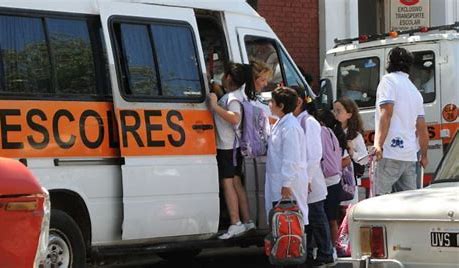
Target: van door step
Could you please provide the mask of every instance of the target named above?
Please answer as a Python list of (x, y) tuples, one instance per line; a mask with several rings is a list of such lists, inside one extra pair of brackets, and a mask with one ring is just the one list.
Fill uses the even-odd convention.
[(223, 234), (223, 230), (210, 238), (204, 239), (199, 239), (196, 237), (188, 239), (165, 242), (160, 242), (154, 241), (150, 242), (143, 240), (143, 243), (131, 244), (122, 244), (106, 246), (97, 246), (92, 249), (93, 258), (98, 258), (111, 257), (123, 255), (136, 255), (184, 250), (213, 248), (230, 247), (248, 247), (253, 245), (258, 246), (263, 246), (264, 238), (267, 233), (267, 230), (253, 230), (241, 236), (225, 240), (218, 239), (219, 235)]

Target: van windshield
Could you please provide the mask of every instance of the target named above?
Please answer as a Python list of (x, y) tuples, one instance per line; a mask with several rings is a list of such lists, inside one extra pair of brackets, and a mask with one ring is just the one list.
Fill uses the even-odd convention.
[(417, 52), (413, 52), (414, 62), (410, 69), (410, 79), (420, 92), (423, 97), (425, 103), (429, 103), (435, 101), (435, 55), (433, 51), (421, 51)]
[(449, 150), (444, 157), (439, 167), (433, 183), (448, 182), (455, 181), (459, 181), (459, 161), (457, 161), (457, 157), (459, 154), (459, 132), (457, 132), (453, 141), (450, 146)]
[(359, 107), (363, 108), (368, 107), (372, 107), (375, 105), (377, 85), (380, 79), (380, 61), (378, 57), (370, 57), (366, 58), (363, 58), (344, 61), (339, 64), (338, 70), (337, 93), (337, 97), (339, 98), (343, 96), (349, 97), (355, 101)]

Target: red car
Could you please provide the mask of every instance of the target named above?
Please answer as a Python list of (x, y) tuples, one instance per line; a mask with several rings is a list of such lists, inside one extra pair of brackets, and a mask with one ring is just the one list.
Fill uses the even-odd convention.
[(48, 240), (48, 236), (50, 216), (50, 204), (48, 192), (40, 184), (30, 171), (21, 163), (15, 160), (0, 157), (0, 259), (2, 267), (39, 267), (45, 257)]

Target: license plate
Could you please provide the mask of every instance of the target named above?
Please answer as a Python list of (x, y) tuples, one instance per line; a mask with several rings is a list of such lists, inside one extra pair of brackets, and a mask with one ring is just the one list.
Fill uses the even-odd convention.
[(459, 242), (458, 244), (459, 238), (459, 232), (432, 232), (430, 233), (431, 241), (431, 246), (434, 247), (445, 247), (449, 248), (454, 247), (459, 247)]

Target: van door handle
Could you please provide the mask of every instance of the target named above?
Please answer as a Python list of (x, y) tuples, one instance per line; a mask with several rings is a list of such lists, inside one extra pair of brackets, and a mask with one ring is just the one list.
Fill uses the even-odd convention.
[(212, 124), (194, 124), (193, 126), (192, 124), (192, 129), (195, 130), (205, 131), (206, 130), (210, 130), (214, 128)]

